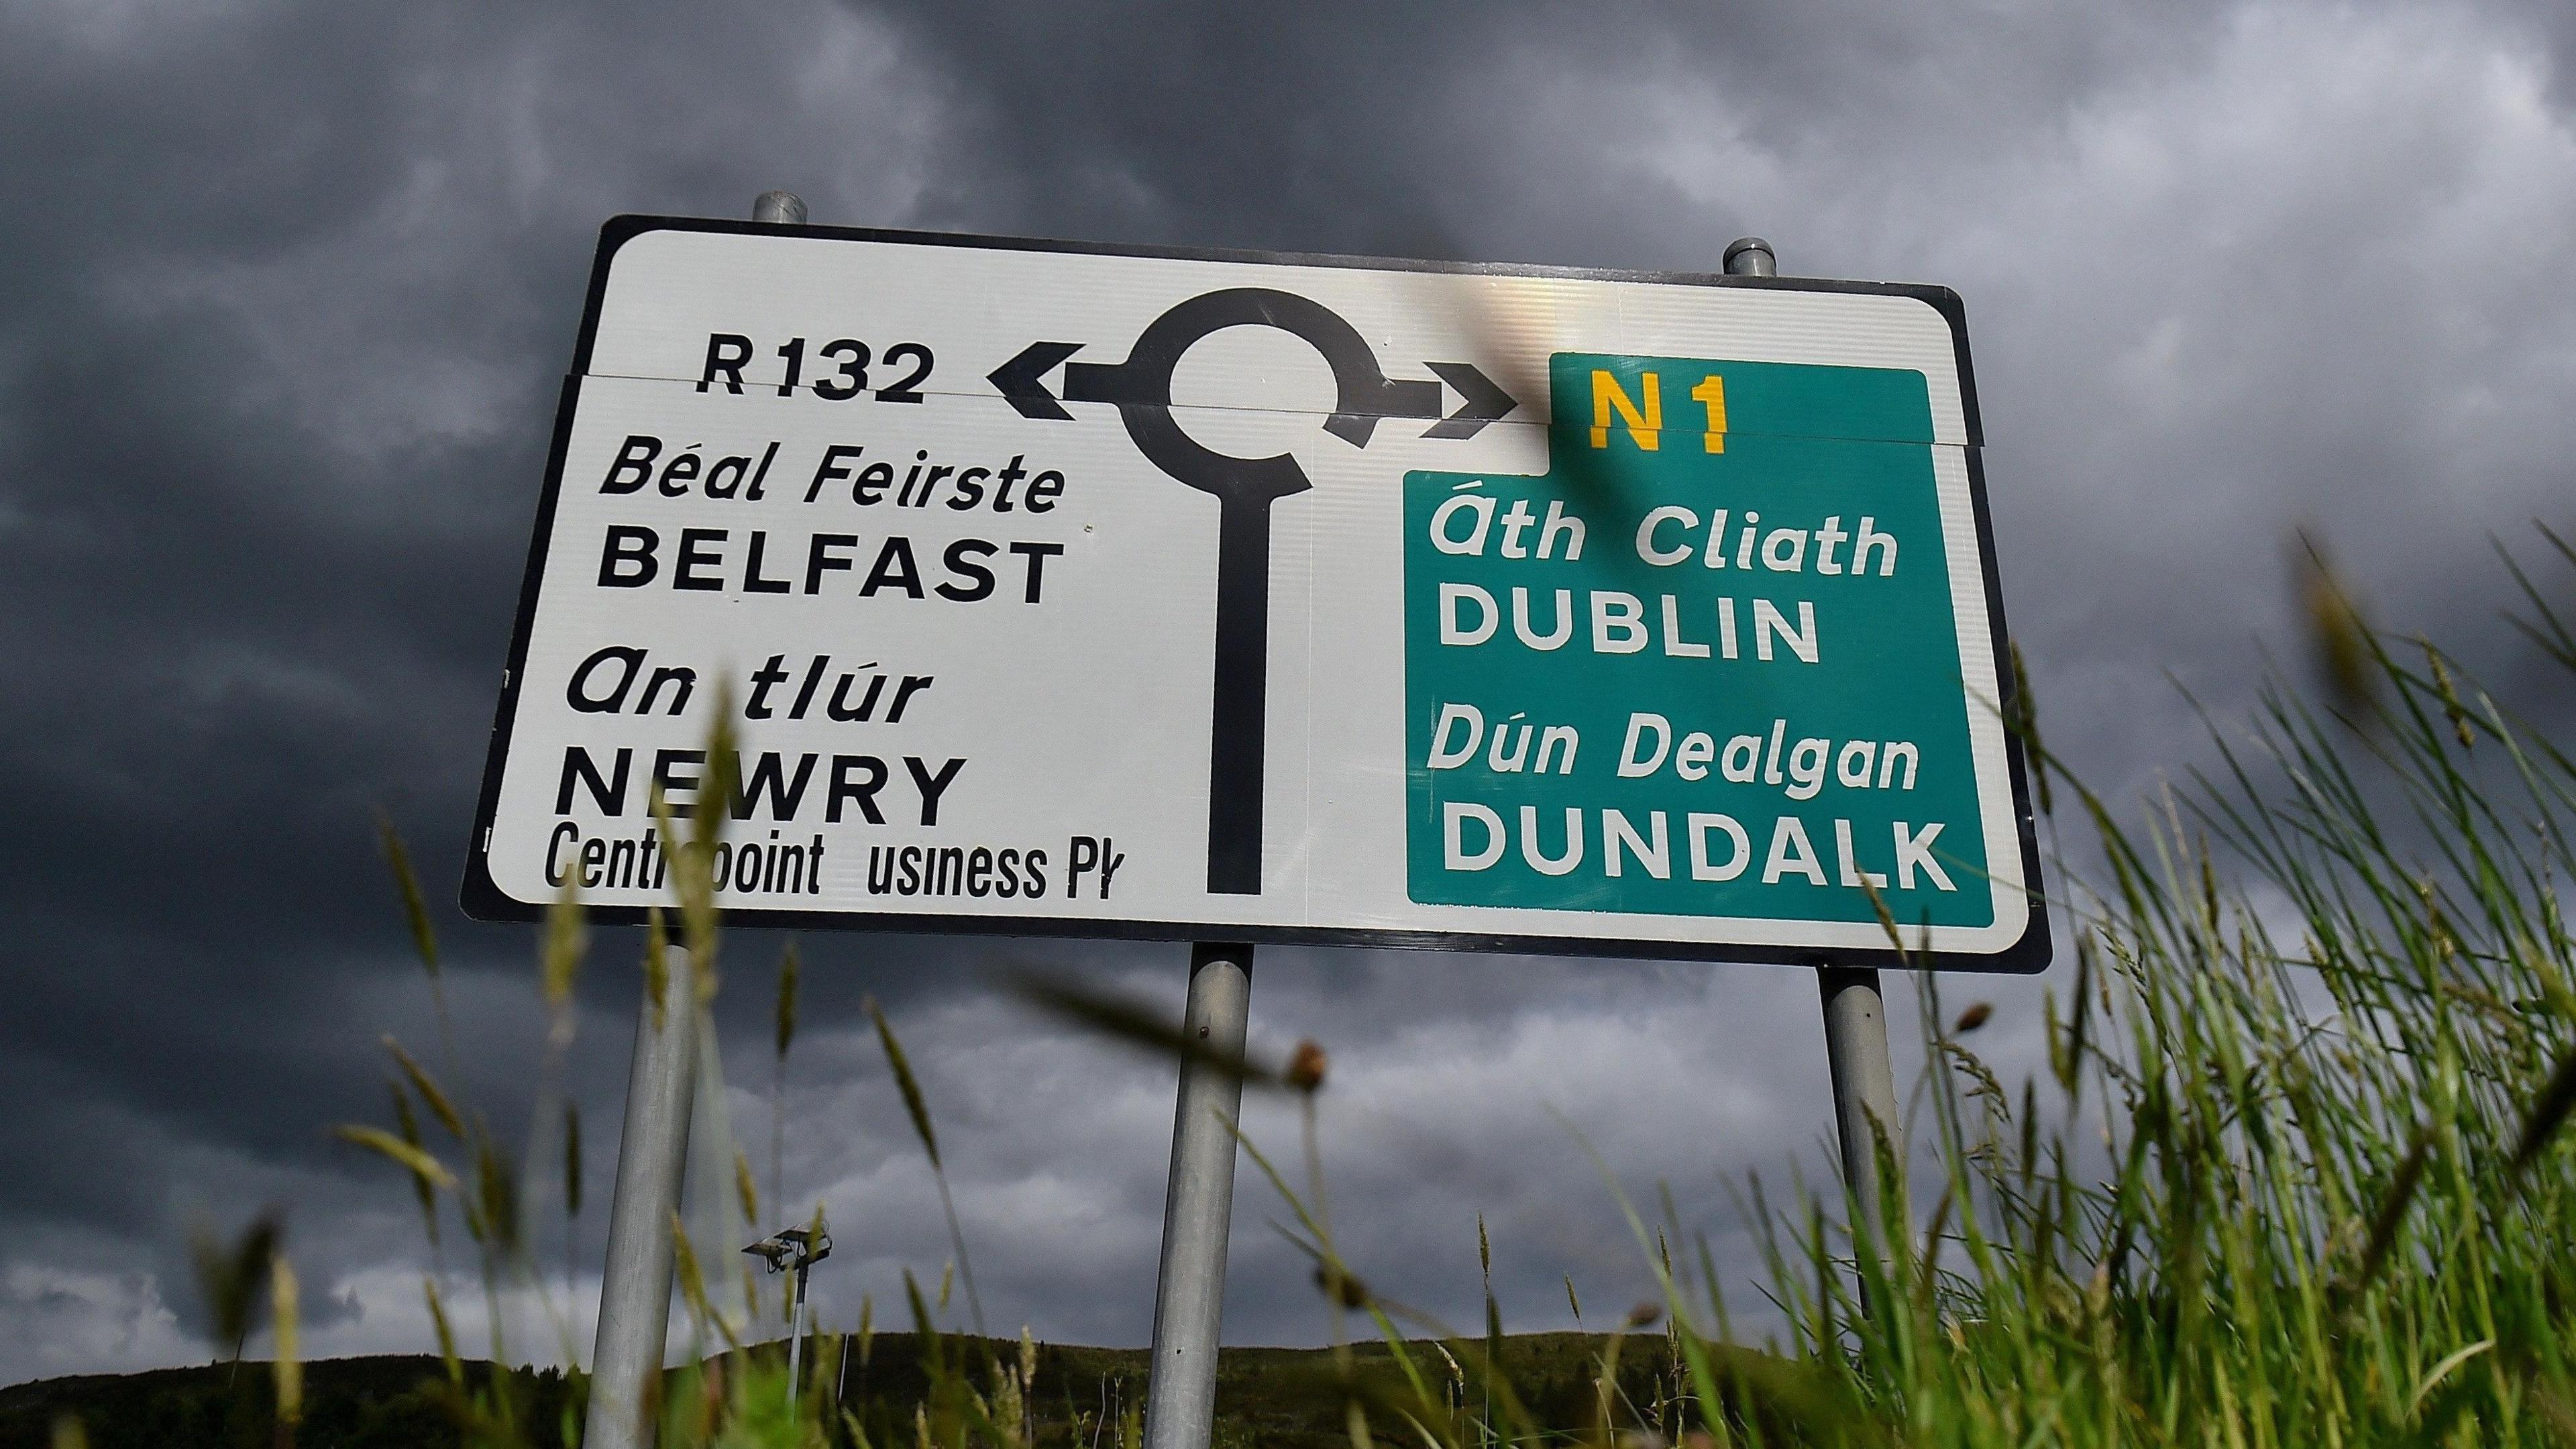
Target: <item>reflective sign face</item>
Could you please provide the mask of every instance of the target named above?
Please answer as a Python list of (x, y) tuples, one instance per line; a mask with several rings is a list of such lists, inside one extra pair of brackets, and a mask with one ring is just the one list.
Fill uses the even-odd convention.
[(694, 804), (717, 710), (729, 711), (738, 755), (716, 885), (735, 919), (810, 926), (1364, 943), (1799, 962), (1887, 959), (1891, 919), (1923, 965), (2036, 970), (2048, 953), (2018, 752), (2002, 721), (2001, 637), (1960, 308), (1939, 288), (1139, 251), (977, 238), (626, 218), (608, 226), (553, 446), (465, 889), (478, 915), (523, 917), (571, 883), (594, 909), (629, 912), (670, 898), (649, 800)]

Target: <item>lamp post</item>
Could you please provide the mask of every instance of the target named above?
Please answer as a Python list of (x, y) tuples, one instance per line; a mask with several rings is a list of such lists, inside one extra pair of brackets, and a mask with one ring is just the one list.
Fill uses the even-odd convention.
[(789, 1315), (791, 1331), (789, 1366), (788, 1405), (792, 1416), (797, 1398), (810, 1266), (829, 1256), (834, 1244), (819, 1215), (810, 1227), (784, 1229), (744, 1248), (742, 1252), (761, 1258), (770, 1274), (793, 1271)]

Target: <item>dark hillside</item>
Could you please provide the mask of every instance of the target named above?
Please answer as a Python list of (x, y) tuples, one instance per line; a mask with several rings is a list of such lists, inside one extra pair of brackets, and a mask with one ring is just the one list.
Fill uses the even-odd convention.
[[(0, 1388), (0, 1449), (50, 1449), (54, 1422), (66, 1413), (80, 1419), (92, 1449), (262, 1449), (276, 1444), (269, 1365), (249, 1362), (64, 1378)], [(304, 1449), (405, 1449), (458, 1442), (451, 1393), (438, 1358), (415, 1355), (327, 1360), (306, 1365), (304, 1418), (296, 1442)], [(1246, 1347), (1226, 1349), (1220, 1364), (1217, 1443), (1283, 1449), (1348, 1445), (1343, 1398), (1328, 1350)], [(1142, 1349), (1041, 1346), (1032, 1407), (1040, 1444), (1118, 1444), (1121, 1424), (1144, 1404), (1146, 1354)], [(1503, 1345), (1507, 1375), (1536, 1419), (1554, 1428), (1579, 1429), (1595, 1415), (1589, 1364), (1602, 1339), (1562, 1333), (1512, 1336)], [(844, 1400), (879, 1444), (911, 1442), (913, 1411), (930, 1387), (915, 1334), (879, 1334), (863, 1364), (853, 1340), (839, 1369)], [(559, 1370), (522, 1370), (510, 1376), (530, 1442), (557, 1445), (571, 1387)], [(1620, 1377), (1631, 1401), (1643, 1408), (1673, 1392), (1665, 1339), (1651, 1334), (1627, 1342)], [(1017, 1362), (1016, 1343), (956, 1337), (942, 1341), (948, 1362), (968, 1364), (978, 1386), (989, 1383), (988, 1361)], [(1364, 1396), (1402, 1384), (1400, 1373), (1383, 1343), (1365, 1343), (1351, 1350)], [(1460, 1381), (1434, 1344), (1409, 1345), (1425, 1378), (1456, 1395)], [(488, 1368), (480, 1362), (467, 1365), (468, 1386), (488, 1384)], [(1463, 1408), (1473, 1414), (1479, 1391), (1468, 1387)], [(840, 1357), (839, 1340), (825, 1339), (823, 1352)]]

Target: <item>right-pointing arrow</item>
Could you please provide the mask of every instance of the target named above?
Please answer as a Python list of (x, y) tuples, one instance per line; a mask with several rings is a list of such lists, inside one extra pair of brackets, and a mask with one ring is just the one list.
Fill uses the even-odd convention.
[(989, 380), (1024, 418), (1048, 420), (1070, 420), (1072, 416), (1044, 386), (1043, 376), (1084, 344), (1037, 340), (987, 376)]
[(1517, 401), (1470, 363), (1432, 362), (1425, 364), (1464, 399), (1460, 408), (1425, 431), (1424, 438), (1465, 439), (1473, 437), (1487, 425), (1506, 416), (1516, 409)]

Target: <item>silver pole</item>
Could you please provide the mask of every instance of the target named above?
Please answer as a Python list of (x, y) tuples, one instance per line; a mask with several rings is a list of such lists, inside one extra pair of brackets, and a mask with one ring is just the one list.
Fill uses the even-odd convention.
[[(1905, 1160), (1903, 1129), (1899, 1118), (1878, 972), (1872, 969), (1827, 967), (1818, 971), (1824, 1025), (1845, 1183), (1869, 1231), (1875, 1232), (1882, 1212), (1872, 1121), (1887, 1139), (1895, 1161), (1901, 1166)], [(1770, 243), (1759, 237), (1744, 237), (1733, 242), (1724, 250), (1722, 264), (1728, 275), (1776, 276), (1776, 255)]]
[[(696, 964), (685, 949), (673, 948), (659, 1026), (649, 999), (640, 1006), (610, 1217), (584, 1442), (587, 1449), (647, 1449), (656, 1436), (653, 1417), (667, 1336), (674, 1257), (671, 1226), (679, 1209), (694, 1092)], [(751, 215), (755, 222), (799, 224), (807, 218), (804, 203), (791, 192), (769, 191), (756, 198)]]
[(1872, 1122), (1886, 1137), (1893, 1160), (1901, 1166), (1905, 1160), (1903, 1129), (1899, 1117), (1878, 971), (1866, 968), (1828, 967), (1818, 971), (1829, 1067), (1846, 1185), (1872, 1236), (1876, 1235), (1883, 1211)]
[[(1221, 1317), (1237, 1147), (1231, 1124), (1240, 1112), (1242, 1077), (1200, 1057), (1181, 1063), (1157, 1293), (1144, 1449), (1206, 1449), (1211, 1439)], [(1250, 968), (1255, 954), (1251, 945), (1198, 943), (1193, 947), (1184, 1031), (1221, 1057), (1240, 1059), (1246, 1041)]]
[(640, 1009), (611, 1209), (584, 1443), (587, 1449), (645, 1449), (654, 1439), (653, 1415), (668, 1326), (674, 1251), (671, 1225), (679, 1207), (694, 1090), (694, 964), (687, 950), (674, 948), (659, 1029), (649, 999)]

